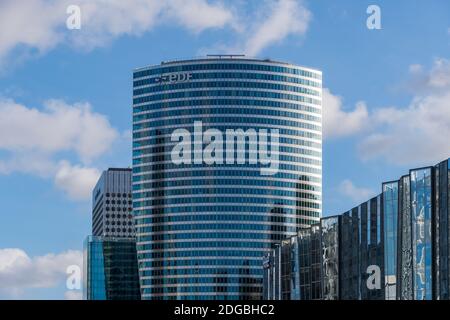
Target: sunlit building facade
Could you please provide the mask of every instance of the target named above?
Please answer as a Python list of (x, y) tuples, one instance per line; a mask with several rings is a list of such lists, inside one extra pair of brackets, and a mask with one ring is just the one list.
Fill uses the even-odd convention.
[[(263, 272), (260, 267), (263, 254), (276, 243), (296, 233), (298, 229), (317, 223), (321, 215), (322, 121), (321, 93), (322, 89), (322, 72), (286, 63), (229, 56), (167, 62), (135, 70), (133, 77), (133, 209), (137, 230), (137, 248), (141, 286), (144, 299), (258, 299), (262, 297)], [(248, 135), (262, 130), (272, 133), (276, 130), (279, 134), (278, 169), (268, 174), (261, 174), (267, 166), (263, 160), (252, 164), (249, 159), (257, 154)], [(244, 163), (233, 162), (235, 141), (230, 144), (218, 142), (217, 135), (228, 130), (245, 133), (244, 142), (248, 144), (243, 153)], [(232, 162), (215, 159), (209, 163), (205, 155), (212, 140), (221, 145), (213, 155), (225, 153), (232, 158)], [(181, 142), (172, 137), (176, 130), (183, 133), (183, 157), (189, 149), (188, 159), (181, 162), (174, 161), (174, 149)], [(270, 146), (271, 156), (276, 151)]]

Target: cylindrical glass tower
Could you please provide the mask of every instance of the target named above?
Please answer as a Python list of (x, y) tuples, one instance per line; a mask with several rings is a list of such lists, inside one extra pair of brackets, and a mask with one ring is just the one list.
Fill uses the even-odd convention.
[(165, 62), (158, 65), (134, 70), (133, 97), (133, 208), (137, 231), (137, 247), (142, 297), (146, 299), (258, 299), (262, 297), (262, 256), (274, 244), (287, 237), (295, 234), (299, 227), (317, 223), (321, 214), (322, 122), (321, 109), (322, 77), (320, 71), (281, 62), (227, 56)]

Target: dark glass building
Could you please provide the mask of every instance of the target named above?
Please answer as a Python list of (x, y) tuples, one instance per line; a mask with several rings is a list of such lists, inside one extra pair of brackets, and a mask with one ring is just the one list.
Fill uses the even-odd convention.
[[(317, 223), (321, 215), (322, 119), (321, 104), (322, 76), (320, 71), (281, 62), (229, 56), (167, 62), (135, 70), (133, 76), (133, 206), (137, 230), (137, 248), (142, 295), (143, 299), (258, 299), (262, 297), (263, 272), (261, 268), (261, 256), (276, 243), (297, 233), (298, 229)], [(289, 281), (284, 277), (278, 281)]]
[(280, 246), (277, 246), (264, 256), (263, 262), (264, 272), (264, 287), (263, 298), (271, 300), (316, 300), (321, 299), (322, 284), (321, 277), (321, 262), (320, 225), (316, 224), (309, 227), (299, 230), (298, 234), (287, 240), (282, 241)]
[[(414, 169), (398, 180), (383, 183), (381, 194), (341, 215), (321, 219), (320, 226), (321, 265), (320, 276), (322, 286), (321, 299), (337, 299), (416, 300), (449, 299), (449, 213), (450, 165), (447, 159), (435, 166)], [(264, 289), (264, 297), (268, 299), (288, 299), (286, 292), (296, 293), (290, 295), (290, 299), (308, 299), (307, 295), (297, 295), (298, 279), (301, 273), (297, 265), (308, 264), (312, 251), (298, 254), (297, 245), (303, 232), (308, 233), (310, 229), (299, 230), (298, 235), (269, 252), (264, 263), (264, 284), (271, 284), (270, 290)], [(280, 269), (282, 274), (280, 279), (291, 278), (291, 283), (273, 281), (272, 277), (279, 275)], [(288, 264), (283, 259), (289, 260), (292, 266), (291, 270), (282, 267)], [(278, 293), (281, 289), (282, 295), (271, 295), (270, 292)], [(291, 255), (284, 254), (291, 246)]]
[(137, 263), (136, 244), (133, 239), (119, 239), (89, 236), (85, 241), (84, 248), (85, 273), (84, 297), (88, 300), (140, 300), (140, 293)]
[[(383, 235), (381, 200), (382, 196), (380, 195), (340, 215), (322, 218), (319, 224), (299, 230), (297, 235), (292, 237), (273, 249), (265, 256), (264, 271), (264, 285), (271, 284), (270, 290), (264, 289), (264, 298), (278, 300), (289, 299), (287, 294), (281, 294), (281, 292), (290, 292), (290, 300), (305, 300), (314, 299), (333, 300), (384, 299), (385, 289), (380, 283), (379, 288), (369, 290), (367, 284), (369, 273), (367, 273), (368, 268), (373, 265), (380, 266), (380, 282), (383, 275), (384, 266)], [(272, 278), (277, 276), (290, 278), (291, 282), (277, 282)], [(286, 265), (290, 260), (291, 269), (281, 268)], [(289, 252), (288, 247), (290, 248), (291, 255), (283, 255), (283, 252)]]

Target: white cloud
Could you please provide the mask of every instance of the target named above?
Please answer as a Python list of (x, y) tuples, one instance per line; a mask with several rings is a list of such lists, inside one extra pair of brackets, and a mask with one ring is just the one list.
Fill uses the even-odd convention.
[(409, 164), (413, 165), (430, 164), (444, 159), (450, 157), (450, 92), (440, 95), (433, 95), (416, 98), (408, 107), (403, 109), (391, 108), (385, 108), (376, 111), (373, 117), (375, 122), (380, 126), (376, 131), (363, 140), (359, 147), (361, 155), (364, 159), (369, 159), (382, 157), (389, 162), (396, 164)]
[(378, 109), (370, 116), (375, 128), (373, 132), (363, 139), (359, 146), (360, 153), (363, 159), (383, 158), (391, 163), (406, 165), (422, 165), (434, 163), (449, 157), (450, 151), (450, 61), (443, 59), (437, 59), (429, 72), (422, 72), (420, 76), (421, 82), (421, 91), (406, 108), (391, 107)]
[(48, 254), (43, 256), (29, 257), (27, 253), (21, 249), (15, 248), (8, 248), (6, 249), (0, 249), (0, 291), (2, 295), (11, 298), (18, 298), (29, 289), (38, 288), (51, 288), (66, 282), (67, 275), (66, 272), (68, 266), (72, 265), (76, 265), (82, 268), (83, 262), (82, 252), (73, 250), (66, 251), (59, 254)]
[(61, 161), (60, 165), (54, 179), (55, 181), (55, 185), (67, 193), (69, 197), (75, 200), (80, 200), (89, 199), (93, 188), (95, 185), (100, 175), (99, 169), (78, 166), (74, 166), (70, 165), (67, 161)]
[[(205, 0), (169, 0), (165, 1), (155, 0), (81, 0), (74, 2), (70, 0), (31, 0), (27, 1), (3, 0), (0, 4), (0, 62), (5, 62), (5, 58), (11, 55), (14, 50), (21, 46), (22, 52), (37, 51), (42, 54), (62, 43), (67, 43), (86, 50), (105, 45), (115, 38), (125, 35), (131, 35), (138, 36), (145, 32), (152, 30), (156, 25), (163, 23), (175, 23), (197, 33), (210, 28), (222, 28), (228, 25), (233, 25), (233, 13), (219, 2), (209, 2)], [(74, 4), (79, 5), (81, 9), (81, 30), (67, 30), (66, 25), (67, 15), (66, 10), (68, 6)]]
[(369, 122), (369, 114), (366, 106), (364, 102), (358, 102), (356, 105), (354, 110), (348, 112), (343, 109), (342, 98), (331, 93), (329, 89), (325, 88), (323, 90), (323, 133), (325, 138), (333, 138), (347, 136), (360, 132), (368, 126)]
[(374, 195), (376, 193), (372, 190), (367, 188), (363, 188), (355, 186), (351, 180), (346, 179), (340, 183), (339, 188), (340, 193), (348, 197), (354, 201), (359, 203), (360, 202), (365, 201)]
[[(43, 110), (28, 107), (7, 99), (1, 99), (0, 104), (0, 150), (5, 155), (0, 155), (0, 174), (9, 174), (15, 172), (37, 175), (46, 178), (53, 178), (56, 186), (68, 194), (70, 198), (77, 200), (88, 199), (91, 191), (99, 175), (99, 171), (89, 166), (93, 161), (107, 152), (119, 135), (116, 129), (112, 127), (107, 118), (101, 114), (93, 112), (89, 104), (85, 103), (78, 103), (71, 105), (59, 100), (51, 100), (45, 103)], [(68, 153), (72, 153), (81, 161), (82, 165), (71, 165), (65, 158)]]
[(419, 74), (423, 72), (423, 66), (419, 64), (413, 64), (409, 66), (409, 72), (412, 74)]
[(245, 44), (244, 52), (250, 56), (254, 56), (258, 54), (265, 48), (270, 45), (281, 41), (290, 35), (305, 35), (312, 16), (311, 12), (303, 5), (303, 1), (297, 0), (279, 0), (277, 1), (266, 1), (265, 4), (260, 6), (262, 13), (260, 18), (251, 28)]
[(191, 30), (196, 33), (198, 33), (211, 28), (222, 28), (228, 25), (232, 26), (236, 24), (233, 12), (233, 8), (227, 8), (220, 2), (213, 4), (203, 0), (170, 0), (166, 2), (168, 6), (166, 14), (169, 21), (177, 21), (177, 23)]
[(62, 101), (52, 100), (45, 102), (43, 111), (18, 104), (11, 100), (0, 100), (0, 149), (11, 151), (33, 151), (47, 153), (74, 150), (83, 161), (88, 162), (102, 154), (107, 150), (117, 136), (116, 130), (112, 128), (105, 116), (92, 112), (89, 103), (80, 103), (69, 105)]
[[(160, 26), (169, 24), (179, 26), (197, 34), (209, 29), (223, 29), (228, 27), (235, 32), (236, 43), (232, 52), (240, 51), (252, 56), (258, 54), (267, 47), (280, 42), (291, 35), (303, 36), (307, 31), (312, 15), (301, 0), (267, 0), (251, 4), (240, 1), (233, 2), (198, 0), (82, 0), (74, 2), (70, 0), (32, 0), (28, 1), (2, 0), (0, 4), (0, 67), (8, 65), (11, 59), (15, 62), (25, 59), (34, 54), (44, 54), (59, 45), (66, 44), (82, 50), (89, 50), (106, 45), (115, 39), (124, 35), (139, 36)], [(67, 30), (66, 21), (69, 16), (66, 12), (67, 7), (74, 4), (81, 7), (81, 30)], [(223, 53), (232, 49), (229, 45), (216, 45)]]
[(428, 78), (427, 86), (428, 88), (441, 89), (450, 89), (450, 61), (446, 59), (436, 59), (432, 68), (428, 75), (427, 80)]
[(0, 2), (0, 61), (15, 48), (20, 45), (35, 49), (41, 52), (45, 51), (53, 47), (62, 40), (62, 35), (57, 28), (58, 23), (63, 23), (65, 10), (62, 3), (57, 1), (47, 1), (39, 0), (23, 1), (5, 0)]
[(440, 58), (435, 60), (431, 70), (427, 71), (422, 65), (418, 64), (414, 64), (409, 67), (409, 70), (411, 74), (411, 77), (409, 86), (412, 92), (421, 94), (437, 92), (450, 89), (450, 60)]

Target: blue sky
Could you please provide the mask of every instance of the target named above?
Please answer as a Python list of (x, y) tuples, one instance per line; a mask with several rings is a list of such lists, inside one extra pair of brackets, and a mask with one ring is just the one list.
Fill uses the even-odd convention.
[[(0, 4), (0, 230), (0, 298), (62, 299), (79, 296), (79, 292), (65, 292), (65, 266), (80, 262), (83, 238), (90, 233), (90, 200), (88, 191), (101, 171), (109, 167), (131, 166), (131, 75), (134, 68), (172, 59), (194, 57), (210, 53), (244, 53), (263, 58), (271, 58), (322, 69), (324, 78), (324, 127), (325, 135), (323, 159), (324, 215), (340, 213), (379, 192), (382, 181), (396, 179), (412, 167), (435, 163), (450, 156), (450, 5), (446, 0), (416, 1), (292, 0), (240, 1), (173, 0), (161, 1), (102, 1), (2, 0)], [(68, 4), (78, 4), (81, 9), (81, 30), (68, 30), (66, 26)], [(373, 3), (381, 8), (381, 30), (368, 30), (366, 8)]]

